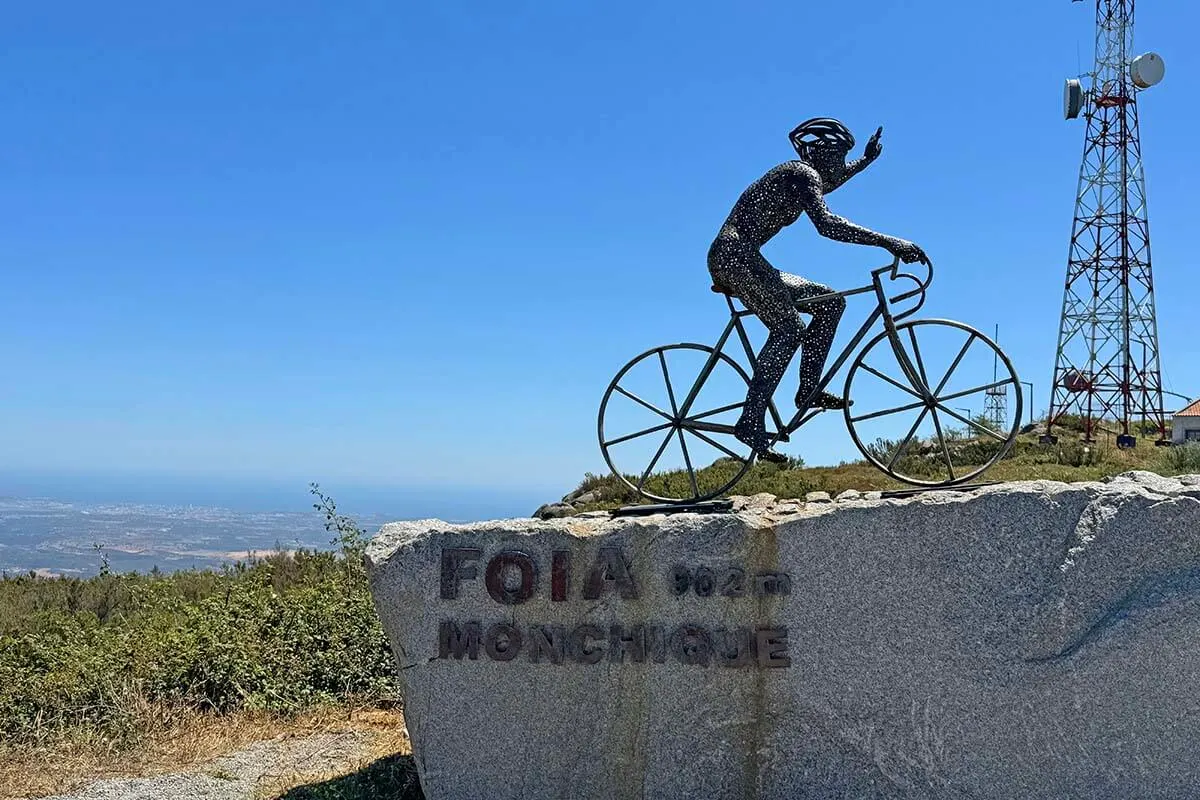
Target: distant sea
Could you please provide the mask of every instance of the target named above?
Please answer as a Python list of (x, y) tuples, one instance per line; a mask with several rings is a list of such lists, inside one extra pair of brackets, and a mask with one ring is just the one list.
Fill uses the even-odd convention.
[[(212, 567), (277, 549), (311, 548), (332, 549), (322, 514), (311, 508), (317, 498), (309, 493), (307, 484), (260, 483), (160, 477), (0, 474), (0, 572), (88, 576), (97, 573), (105, 556), (113, 571), (173, 570)], [(366, 487), (323, 482), (320, 489), (337, 503), (338, 511), (353, 518), (371, 535), (384, 523), (397, 520), (434, 518), (455, 522), (529, 516), (537, 506), (557, 497), (548, 489), (485, 489), (442, 487)]]

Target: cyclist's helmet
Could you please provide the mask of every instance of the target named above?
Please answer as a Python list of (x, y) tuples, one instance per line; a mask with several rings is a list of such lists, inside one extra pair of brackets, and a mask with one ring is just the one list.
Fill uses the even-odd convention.
[(802, 123), (790, 132), (789, 138), (797, 153), (803, 158), (807, 158), (813, 146), (834, 146), (843, 147), (848, 150), (854, 146), (855, 142), (853, 135), (841, 122), (831, 118), (813, 118)]

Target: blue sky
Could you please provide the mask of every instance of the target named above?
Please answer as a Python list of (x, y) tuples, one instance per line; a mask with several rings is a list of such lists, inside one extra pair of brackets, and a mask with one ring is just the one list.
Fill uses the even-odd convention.
[[(193, 476), (411, 486), (425, 484), (571, 488), (585, 470), (602, 471), (594, 417), (608, 380), (626, 360), (657, 343), (713, 340), (726, 319), (721, 301), (709, 292), (704, 253), (730, 206), (749, 181), (792, 154), (785, 133), (806, 116), (837, 115), (864, 139), (883, 124), (882, 159), (829, 199), (835, 213), (922, 244), (939, 269), (925, 312), (993, 329), (1045, 408), (1084, 125), (1061, 120), (1061, 82), (1091, 64), (1093, 5), (1088, 3), (859, 2), (851, 13), (836, 4), (666, 2), (215, 2), (9, 4), (0, 17), (0, 152), (5, 174), (0, 184), (0, 359), (7, 369), (0, 399), (0, 466), (13, 471)], [(1194, 333), (1195, 85), (1200, 65), (1191, 37), (1200, 20), (1193, 4), (1140, 3), (1136, 47), (1162, 53), (1168, 74), (1140, 103), (1167, 388), (1200, 394), (1200, 345)], [(827, 283), (858, 286), (886, 252), (822, 241), (803, 219), (766, 249), (776, 266)], [(830, 423), (789, 448), (815, 464), (855, 455), (843, 426)]]

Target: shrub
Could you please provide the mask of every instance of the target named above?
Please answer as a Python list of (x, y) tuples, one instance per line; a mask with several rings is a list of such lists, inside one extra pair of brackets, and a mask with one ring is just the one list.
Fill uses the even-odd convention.
[(1160, 457), (1162, 467), (1171, 474), (1177, 475), (1182, 474), (1196, 473), (1200, 472), (1200, 445), (1195, 442), (1171, 447), (1164, 448)]
[(871, 443), (865, 445), (866, 450), (875, 459), (885, 464), (889, 461), (892, 455), (903, 443), (899, 440), (894, 440), (878, 437)]
[(282, 552), (212, 570), (143, 575), (103, 573), (90, 579), (20, 576), (0, 578), (0, 741), (27, 743), (82, 730), (120, 744), (132, 743), (163, 717), (176, 713), (262, 709), (286, 714), (322, 704), (393, 703), (397, 696), (394, 660), (374, 609), (361, 559), (366, 539), (352, 519), (340, 514), (314, 483), (312, 488), (341, 552)]
[(1109, 458), (1109, 448), (1106, 442), (1096, 442), (1088, 443), (1081, 440), (1069, 437), (1064, 437), (1059, 440), (1055, 450), (1056, 460), (1058, 464), (1076, 467), (1095, 466), (1106, 462)]

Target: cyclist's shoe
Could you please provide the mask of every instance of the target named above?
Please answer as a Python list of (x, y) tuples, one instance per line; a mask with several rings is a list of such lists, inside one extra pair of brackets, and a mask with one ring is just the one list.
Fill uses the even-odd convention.
[[(833, 410), (845, 409), (849, 405), (854, 405), (852, 400), (848, 404), (840, 397), (831, 394), (827, 392), (821, 392), (813, 401), (809, 408), (817, 408)], [(795, 398), (795, 403), (798, 408), (802, 407), (807, 396), (807, 391), (799, 390)]]
[(755, 427), (751, 425), (744, 425), (740, 420), (734, 429), (734, 436), (743, 443), (751, 447), (759, 460), (774, 463), (787, 463), (788, 457), (770, 448), (770, 438), (764, 429)]

